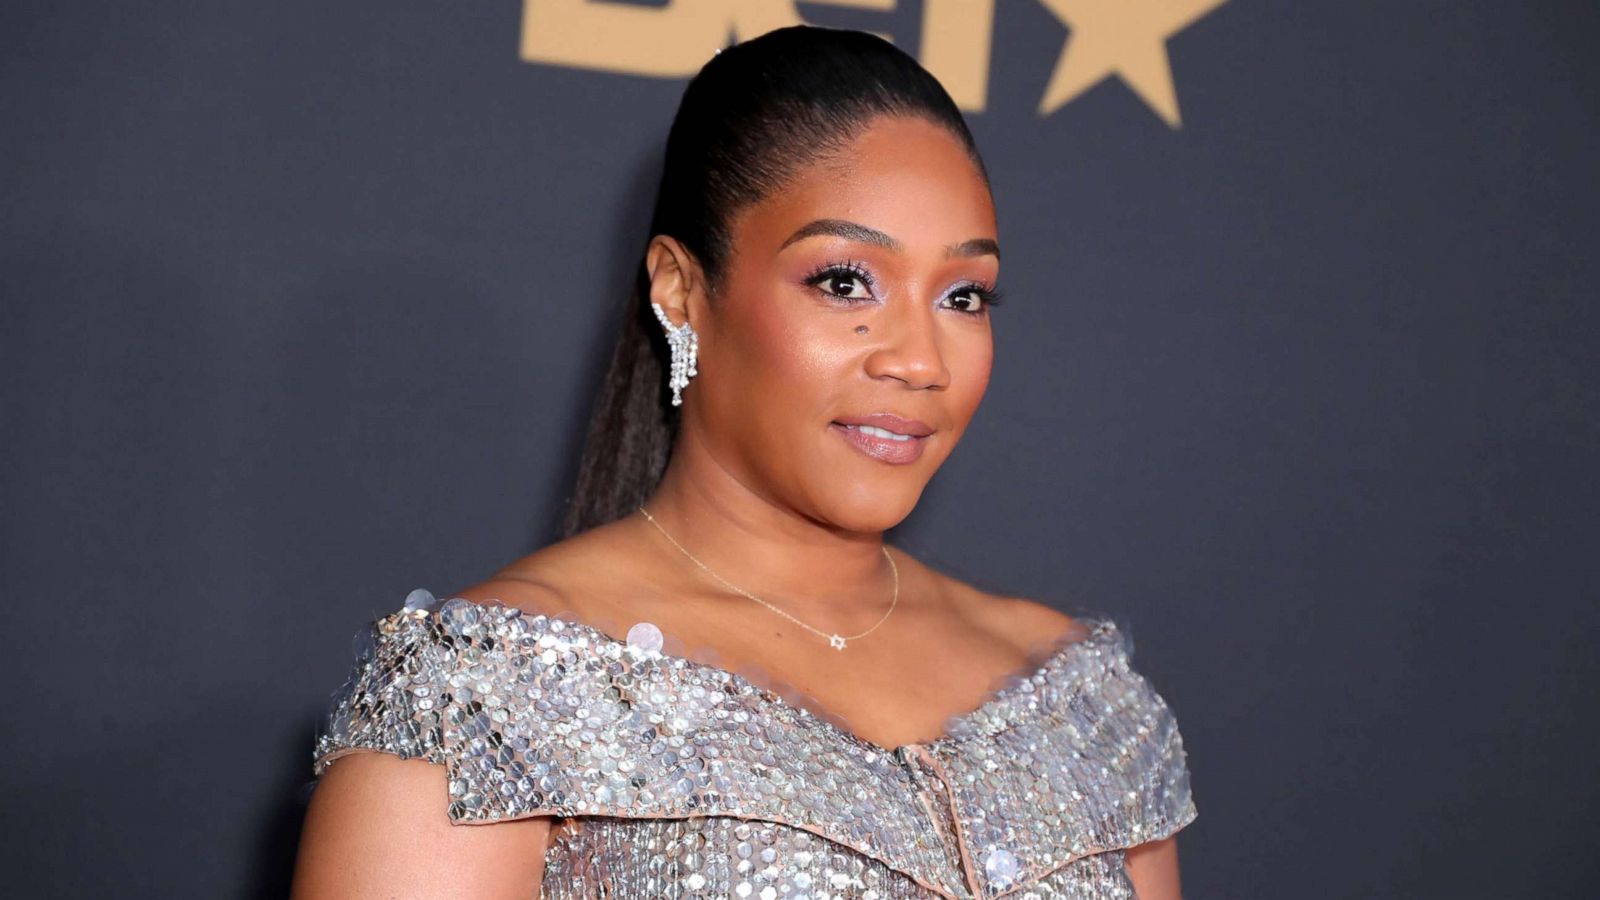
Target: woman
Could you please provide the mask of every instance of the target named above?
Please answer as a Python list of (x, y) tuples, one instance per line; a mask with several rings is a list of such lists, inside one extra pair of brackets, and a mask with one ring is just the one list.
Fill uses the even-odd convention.
[(803, 26), (778, 30), (718, 52), (689, 84), (669, 134), (662, 183), (637, 286), (593, 421), (566, 537), (439, 604), (421, 590), (383, 620), (321, 737), (296, 879), (296, 897), (996, 897), (1179, 897), (1175, 832), (1196, 816), (1173, 712), (1128, 663), (1132, 643), (1110, 618), (1071, 617), (1038, 603), (984, 593), (885, 545), (882, 532), (905, 518), (972, 418), (990, 375), (999, 247), (988, 178), (960, 113), (936, 81), (905, 53), (866, 33)]

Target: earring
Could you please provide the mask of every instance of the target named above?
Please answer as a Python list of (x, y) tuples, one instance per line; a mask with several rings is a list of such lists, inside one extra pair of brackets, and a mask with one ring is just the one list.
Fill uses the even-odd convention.
[(673, 326), (660, 303), (651, 302), (655, 314), (665, 330), (671, 352), (671, 359), (668, 386), (673, 391), (672, 406), (680, 406), (682, 402), (681, 391), (687, 385), (690, 378), (698, 374), (697, 367), (698, 336), (687, 321), (682, 326)]

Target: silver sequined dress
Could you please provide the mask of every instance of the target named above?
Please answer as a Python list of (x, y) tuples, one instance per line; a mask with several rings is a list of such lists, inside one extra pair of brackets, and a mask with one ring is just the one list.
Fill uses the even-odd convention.
[(416, 602), (378, 620), (316, 741), (313, 772), (318, 775), (343, 754), (366, 749), (425, 759), (448, 768), (449, 795), (439, 799), (453, 822), (466, 826), (537, 815), (574, 816), (576, 828), (558, 831), (545, 856), (542, 898), (985, 898), (1134, 898), (1123, 864), (1125, 848), (1173, 834), (1196, 817), (1181, 738), (1171, 708), (1130, 664), (1131, 640), (1110, 618), (1086, 619), (1087, 636), (1058, 646), (1030, 676), (1010, 680), (975, 709), (951, 720), (942, 738), (892, 749), (876, 746), (735, 672), (629, 644), (581, 622), (523, 613), (500, 603)]

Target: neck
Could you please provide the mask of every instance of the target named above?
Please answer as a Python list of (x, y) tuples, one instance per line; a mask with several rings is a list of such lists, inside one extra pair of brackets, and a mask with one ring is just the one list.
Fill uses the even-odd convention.
[[(884, 558), (882, 532), (858, 532), (846, 530), (803, 514), (777, 500), (755, 493), (707, 454), (682, 446), (678, 447), (661, 482), (644, 505), (662, 529), (711, 570), (738, 587), (802, 616), (806, 609), (828, 612), (856, 610), (864, 614), (879, 613), (893, 586), (889, 563)], [(680, 567), (685, 581), (704, 586), (709, 592), (728, 593), (725, 587), (700, 569), (637, 512), (640, 525), (654, 537), (668, 566)]]

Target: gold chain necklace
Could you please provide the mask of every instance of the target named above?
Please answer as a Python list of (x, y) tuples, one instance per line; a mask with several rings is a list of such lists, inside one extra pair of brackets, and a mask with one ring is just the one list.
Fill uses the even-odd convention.
[(889, 609), (873, 626), (857, 634), (848, 636), (825, 632), (802, 621), (774, 605), (728, 582), (695, 557), (665, 530), (641, 504), (639, 511), (675, 546), (695, 564), (729, 589), (754, 601), (783, 616), (803, 628), (827, 640), (833, 649), (841, 651), (845, 649), (847, 641), (859, 639), (869, 634), (884, 623), (897, 606), (900, 584), (897, 565), (888, 551), (886, 544), (881, 548), (892, 569), (894, 585), (893, 596)]

